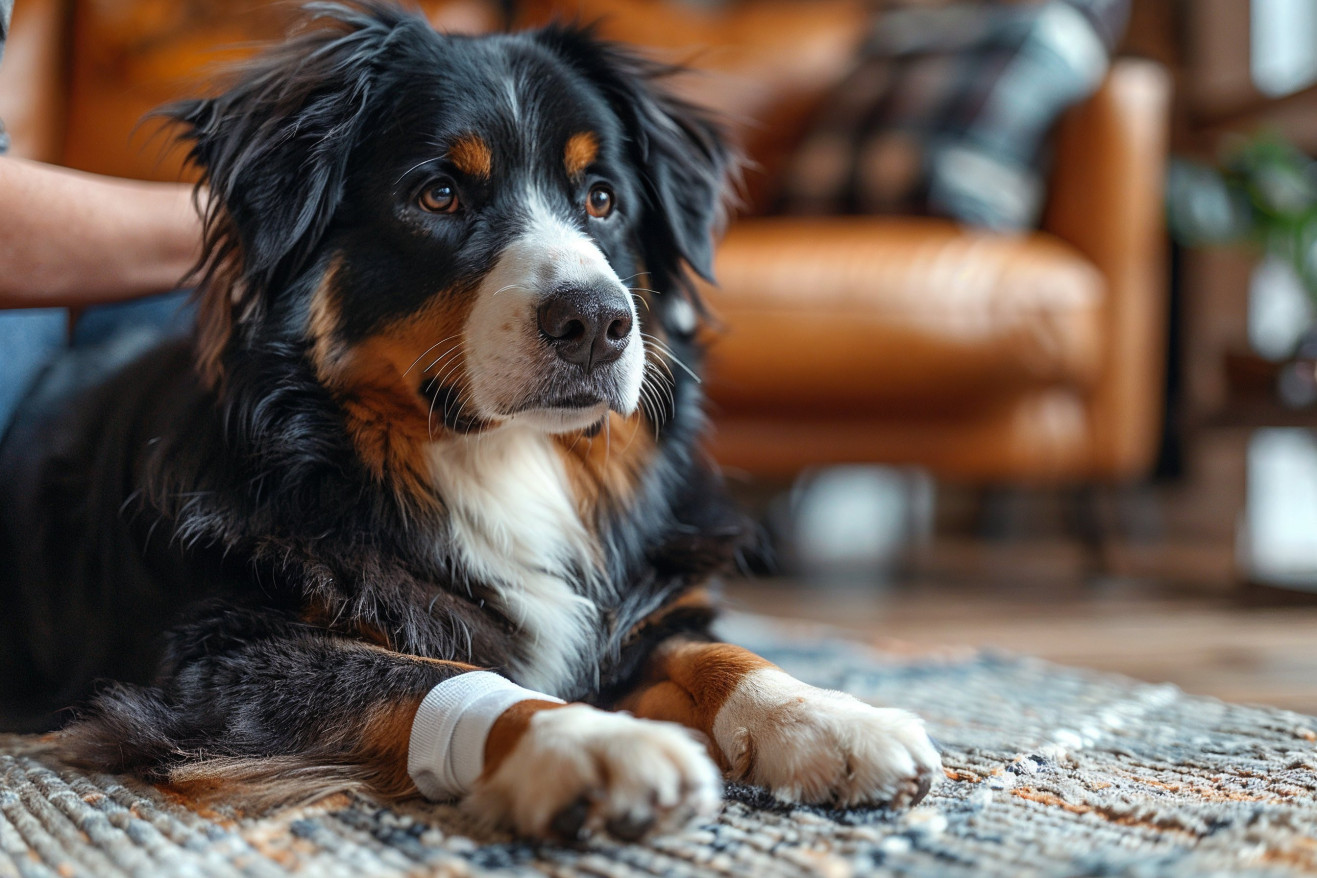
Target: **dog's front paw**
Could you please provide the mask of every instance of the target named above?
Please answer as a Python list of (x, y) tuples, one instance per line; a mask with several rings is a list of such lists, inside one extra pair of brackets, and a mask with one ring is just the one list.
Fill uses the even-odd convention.
[(483, 774), (463, 804), (469, 811), (490, 822), (535, 838), (578, 841), (600, 832), (625, 841), (676, 830), (695, 819), (714, 815), (721, 801), (721, 779), (704, 746), (686, 729), (671, 723), (651, 721), (577, 704), (536, 712), (512, 750), (494, 769)]
[(733, 778), (764, 787), (780, 799), (841, 807), (883, 804), (904, 808), (919, 803), (942, 774), (941, 761), (919, 718), (905, 710), (872, 707), (845, 693), (811, 687), (772, 667), (751, 672), (737, 685), (716, 716), (712, 731)]

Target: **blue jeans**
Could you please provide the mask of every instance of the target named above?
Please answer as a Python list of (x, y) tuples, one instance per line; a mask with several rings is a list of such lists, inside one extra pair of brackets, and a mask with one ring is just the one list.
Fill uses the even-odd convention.
[(0, 311), (0, 436), (4, 435), (20, 402), (44, 368), (65, 350), (102, 343), (127, 330), (154, 327), (166, 332), (184, 332), (194, 319), (194, 310), (185, 290), (117, 304), (92, 307), (82, 312), (72, 333), (68, 329), (69, 317), (67, 309), (23, 309)]

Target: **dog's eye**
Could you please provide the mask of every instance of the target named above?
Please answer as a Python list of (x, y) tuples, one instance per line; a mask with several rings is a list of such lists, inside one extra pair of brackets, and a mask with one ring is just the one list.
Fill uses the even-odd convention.
[(455, 212), (459, 204), (456, 190), (450, 182), (443, 181), (427, 187), (419, 194), (418, 203), (421, 208), (431, 213), (450, 213)]
[(590, 217), (601, 219), (605, 218), (611, 214), (614, 208), (615, 197), (612, 191), (609, 187), (602, 185), (595, 185), (589, 191), (586, 201), (586, 210)]

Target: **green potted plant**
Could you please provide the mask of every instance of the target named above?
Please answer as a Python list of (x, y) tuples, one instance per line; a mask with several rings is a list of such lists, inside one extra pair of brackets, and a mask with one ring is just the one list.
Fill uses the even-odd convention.
[[(1191, 247), (1238, 245), (1249, 246), (1290, 270), (1307, 296), (1313, 314), (1317, 314), (1317, 162), (1276, 133), (1264, 133), (1233, 143), (1217, 166), (1181, 159), (1172, 161), (1168, 181), (1168, 223), (1172, 235), (1180, 244)], [(1317, 328), (1310, 326), (1299, 338), (1289, 360), (1277, 371), (1278, 394), (1282, 402), (1294, 408), (1317, 404)]]

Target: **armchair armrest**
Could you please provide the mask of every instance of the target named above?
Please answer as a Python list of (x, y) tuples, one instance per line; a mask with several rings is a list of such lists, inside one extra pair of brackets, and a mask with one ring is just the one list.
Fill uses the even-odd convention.
[(1088, 403), (1093, 432), (1093, 476), (1108, 479), (1133, 478), (1146, 473), (1153, 460), (1162, 420), (1163, 377), (1166, 369), (1167, 282), (1164, 263), (1163, 179), (1167, 152), (1171, 82), (1167, 71), (1153, 62), (1123, 59), (1114, 63), (1106, 82), (1090, 100), (1068, 113), (1058, 132), (1056, 164), (1043, 226), (1091, 259), (1108, 283), (1109, 299), (1104, 315), (1109, 342), (1104, 348), (1101, 375)]

